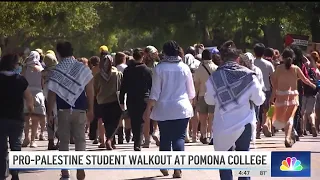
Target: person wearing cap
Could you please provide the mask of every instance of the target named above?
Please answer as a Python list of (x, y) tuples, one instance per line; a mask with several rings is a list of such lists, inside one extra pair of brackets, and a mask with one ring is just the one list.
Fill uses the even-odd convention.
[[(50, 53), (47, 53), (44, 58), (44, 63), (46, 64), (46, 68), (42, 71), (43, 87), (43, 90), (45, 98), (48, 99), (48, 89), (47, 84), (52, 73), (52, 71), (56, 66), (58, 63), (57, 59), (55, 55)], [(47, 123), (48, 141), (48, 150), (57, 150), (59, 142), (59, 139), (56, 145), (55, 144), (54, 142), (56, 130), (57, 130), (57, 118), (55, 118), (53, 122), (52, 120), (52, 123)], [(56, 104), (52, 113), (54, 117), (57, 117), (57, 109)]]
[(211, 58), (212, 58), (211, 52), (209, 50), (205, 49), (202, 53), (202, 59), (201, 64), (194, 74), (194, 81), (196, 93), (197, 97), (194, 99), (197, 99), (196, 106), (196, 110), (197, 110), (199, 114), (200, 126), (200, 130), (201, 134), (200, 141), (204, 144), (208, 144), (210, 140), (211, 135), (212, 119), (213, 119), (214, 107), (209, 105), (205, 102), (204, 97), (206, 90), (205, 84), (209, 77), (218, 67), (218, 66), (213, 63)]
[(49, 50), (45, 53), (48, 54), (56, 55), (55, 54), (55, 52), (53, 50)]
[(150, 46), (150, 45), (146, 47), (144, 51), (144, 59), (143, 57), (144, 62), (147, 66), (148, 67), (152, 69), (157, 65), (160, 60), (158, 55), (158, 51), (154, 46)]
[[(160, 142), (159, 151), (185, 151), (185, 139), (187, 126), (190, 119), (194, 115), (193, 111), (192, 102), (195, 96), (195, 92), (192, 74), (188, 66), (182, 62), (182, 58), (179, 57), (179, 45), (174, 41), (168, 41), (163, 46), (164, 59), (154, 68), (152, 80), (152, 86), (146, 110), (145, 110), (143, 118), (146, 122), (152, 119), (158, 122), (160, 134)], [(175, 178), (181, 178), (182, 174), (181, 170), (175, 169), (173, 176)], [(168, 170), (164, 169), (160, 172), (165, 176), (169, 176)]]
[[(25, 134), (25, 138), (23, 142), (22, 147), (26, 147), (29, 145), (33, 148), (37, 147), (35, 140), (37, 135), (39, 121), (41, 126), (41, 132), (38, 140), (45, 140), (44, 134), (45, 128), (45, 122), (46, 112), (45, 99), (42, 88), (42, 75), (41, 73), (44, 69), (40, 62), (40, 54), (36, 51), (31, 51), (30, 55), (26, 58), (26, 65), (23, 69), (21, 74), (25, 77), (29, 84), (29, 87), (35, 101), (35, 110), (31, 115), (26, 108), (24, 112), (25, 114), (25, 128), (24, 132)], [(31, 120), (31, 140), (29, 136), (30, 124), (30, 118)]]
[(40, 55), (40, 61), (41, 65), (45, 68), (45, 63), (43, 61), (45, 55), (44, 54), (42, 49), (39, 48), (34, 51), (37, 51)]
[(109, 50), (107, 46), (106, 45), (102, 45), (101, 47), (100, 45), (99, 51), (100, 53), (105, 52), (109, 52)]
[[(145, 141), (143, 145), (144, 148), (149, 148), (150, 144), (150, 135), (152, 136), (158, 146), (159, 144), (158, 133), (157, 122), (152, 120), (149, 121), (151, 122), (146, 122), (144, 127), (144, 135)], [(158, 55), (158, 50), (153, 46), (148, 45), (144, 50), (144, 53), (143, 60), (147, 67), (148, 67), (152, 70), (154, 69), (160, 60), (159, 56)], [(149, 127), (150, 125), (150, 128), (146, 128)]]

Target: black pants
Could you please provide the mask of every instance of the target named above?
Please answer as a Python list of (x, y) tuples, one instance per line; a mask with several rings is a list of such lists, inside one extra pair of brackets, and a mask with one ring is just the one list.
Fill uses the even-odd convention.
[[(0, 129), (0, 147), (1, 145), (0, 154), (0, 179), (6, 179), (6, 176), (8, 176), (8, 137), (11, 151), (21, 151), (21, 140), (24, 127), (24, 123), (25, 122), (16, 120), (8, 119), (0, 119), (1, 124)], [(12, 180), (17, 179), (18, 174), (18, 170), (10, 170), (10, 172), (13, 177)]]
[(106, 133), (105, 132), (107, 140), (109, 139), (113, 139), (114, 136), (118, 128), (119, 123), (122, 113), (122, 111), (118, 103), (118, 101), (115, 101), (115, 102), (98, 105), (100, 106), (100, 108), (102, 120), (103, 121)]
[(128, 102), (127, 101), (128, 112), (131, 119), (131, 125), (133, 136), (134, 143), (134, 147), (140, 147), (143, 137), (143, 127), (144, 125), (143, 114), (146, 108), (146, 103), (143, 99), (142, 101)]
[(298, 135), (304, 134), (303, 133), (303, 132), (300, 127), (301, 127), (300, 124), (301, 123), (302, 123), (301, 107), (302, 101), (302, 95), (299, 95), (299, 105), (295, 114), (294, 121), (294, 123), (293, 128), (297, 131)]
[(96, 139), (97, 137), (98, 121), (98, 120), (101, 116), (99, 109), (99, 106), (95, 97), (94, 100), (95, 98), (94, 103), (94, 118), (90, 124), (89, 135), (90, 139)]

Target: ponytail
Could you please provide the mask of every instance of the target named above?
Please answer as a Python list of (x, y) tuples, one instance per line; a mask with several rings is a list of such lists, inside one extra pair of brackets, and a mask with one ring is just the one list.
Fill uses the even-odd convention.
[(290, 69), (291, 66), (293, 62), (293, 59), (290, 57), (286, 58), (285, 58), (284, 62), (286, 69)]

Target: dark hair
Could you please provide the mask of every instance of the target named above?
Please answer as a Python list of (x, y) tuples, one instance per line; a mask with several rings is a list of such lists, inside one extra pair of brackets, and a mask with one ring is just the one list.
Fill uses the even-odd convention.
[(143, 58), (144, 54), (144, 53), (143, 49), (139, 48), (137, 48), (133, 50), (133, 56), (134, 60), (141, 60)]
[(219, 66), (223, 63), (222, 62), (220, 54), (218, 54), (216, 53), (212, 55), (212, 61), (218, 66)]
[(59, 42), (56, 47), (56, 50), (59, 54), (61, 58), (63, 58), (73, 56), (73, 50), (72, 46), (70, 42)]
[(296, 45), (291, 45), (290, 48), (291, 49), (293, 50), (295, 57), (293, 61), (293, 65), (294, 64), (301, 68), (303, 63), (303, 53), (300, 47)]
[(182, 48), (180, 46), (179, 48), (179, 56), (183, 59), (185, 54)]
[(187, 49), (185, 54), (190, 54), (194, 56), (196, 55), (196, 51), (195, 47), (191, 46), (190, 45)]
[(122, 52), (128, 56), (132, 56), (132, 55), (131, 51), (124, 51)]
[(164, 42), (163, 49), (163, 53), (168, 56), (179, 56), (180, 48), (180, 47), (177, 42), (176, 42), (172, 40), (170, 41), (169, 41), (165, 43)]
[(7, 54), (3, 56), (0, 61), (0, 71), (12, 71), (14, 70), (16, 65), (19, 63), (19, 59), (18, 55), (14, 54)]
[(284, 61), (284, 66), (285, 64), (286, 69), (290, 69), (291, 65), (292, 65), (293, 61), (295, 58), (295, 54), (293, 50), (289, 47), (285, 48), (282, 54), (282, 57)]
[(264, 54), (262, 54), (266, 57), (272, 57), (270, 58), (274, 57), (274, 49), (272, 48), (267, 48), (264, 50)]
[(100, 58), (97, 56), (92, 56), (89, 60), (89, 64), (92, 66), (98, 66), (100, 61)]
[(211, 52), (207, 49), (205, 49), (204, 51), (203, 49), (202, 56), (202, 60), (211, 60), (212, 58)]
[(234, 43), (235, 42), (228, 40), (230, 41), (225, 42), (221, 47), (220, 49), (221, 59), (224, 61), (234, 60), (239, 57), (239, 53)]
[(117, 52), (115, 56), (115, 66), (119, 65), (120, 64), (125, 63), (126, 59), (126, 54), (125, 54), (122, 52)]
[(256, 44), (255, 44), (254, 48), (253, 48), (255, 56), (259, 58), (261, 58), (264, 54), (265, 49), (265, 45), (262, 43), (258, 43)]

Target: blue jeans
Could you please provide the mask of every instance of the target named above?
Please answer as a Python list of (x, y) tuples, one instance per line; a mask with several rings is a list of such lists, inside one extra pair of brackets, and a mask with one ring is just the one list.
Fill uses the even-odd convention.
[(184, 151), (184, 147), (185, 141), (186, 129), (189, 121), (189, 117), (184, 119), (171, 120), (163, 121), (158, 121), (158, 125), (160, 133), (160, 143), (159, 150), (162, 151), (171, 151), (171, 146), (173, 151)]
[[(0, 154), (0, 179), (5, 179), (8, 175), (8, 137), (11, 151), (21, 151), (21, 147), (22, 143), (21, 138), (22, 140), (22, 135), (24, 127), (24, 123), (25, 122), (16, 120), (8, 119), (0, 119), (1, 124), (0, 129), (0, 147), (1, 145)], [(10, 170), (10, 172), (12, 176), (12, 180), (14, 180), (18, 179), (18, 171), (16, 170)]]
[[(235, 143), (235, 149), (237, 151), (249, 151), (250, 149), (250, 142), (252, 134), (252, 131), (251, 124), (247, 124), (244, 131), (241, 135), (237, 140)], [(232, 170), (219, 170), (220, 175), (220, 179), (223, 180), (233, 180)], [(250, 180), (250, 177), (239, 177), (238, 180)], [(233, 151), (234, 149), (232, 146), (228, 151)]]

